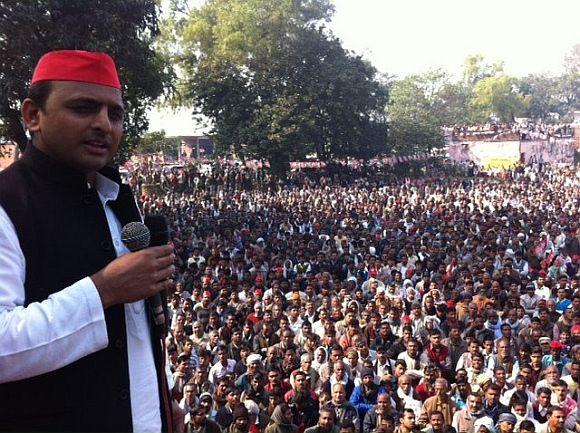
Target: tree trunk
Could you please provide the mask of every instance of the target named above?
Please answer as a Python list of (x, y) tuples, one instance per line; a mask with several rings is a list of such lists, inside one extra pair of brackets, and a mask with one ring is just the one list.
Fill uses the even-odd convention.
[(7, 136), (17, 143), (20, 152), (24, 152), (28, 141), (24, 128), (21, 122), (20, 116), (20, 112), (17, 110), (10, 110), (10, 111), (6, 119), (7, 132)]

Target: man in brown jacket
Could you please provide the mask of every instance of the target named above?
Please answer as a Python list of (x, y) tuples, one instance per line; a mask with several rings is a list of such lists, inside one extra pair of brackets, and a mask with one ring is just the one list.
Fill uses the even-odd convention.
[(435, 411), (443, 412), (445, 423), (449, 425), (452, 423), (453, 417), (456, 407), (454, 402), (447, 393), (448, 389), (448, 383), (446, 379), (442, 378), (436, 379), (434, 384), (435, 396), (426, 399), (423, 405), (422, 413), (426, 413), (429, 417)]

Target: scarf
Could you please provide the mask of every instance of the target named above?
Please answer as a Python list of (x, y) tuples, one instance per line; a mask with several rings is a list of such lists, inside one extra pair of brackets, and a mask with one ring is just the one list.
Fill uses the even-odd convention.
[(496, 433), (496, 429), (494, 425), (492, 417), (484, 416), (475, 420), (473, 430), (476, 433), (477, 433), (480, 427), (482, 426), (486, 427), (489, 433)]
[(540, 427), (540, 424), (533, 417), (533, 412), (531, 409), (531, 405), (527, 404), (527, 411), (525, 415), (523, 416), (519, 416), (512, 408), (511, 412), (516, 418), (516, 423), (514, 427), (514, 431), (519, 431), (519, 428), (522, 421), (527, 420), (531, 421), (534, 425), (536, 427), (536, 431), (539, 431)]
[(489, 330), (493, 331), (494, 333), (495, 338), (497, 338), (501, 337), (501, 321), (499, 320), (494, 324), (488, 320), (484, 323), (484, 327)]
[[(326, 363), (328, 356), (327, 350), (324, 346), (319, 346), (314, 352), (314, 358), (312, 362), (312, 366), (315, 370), (320, 368), (324, 363)], [(324, 359), (322, 363), (322, 364), (317, 361), (315, 355), (321, 350), (324, 354)]]
[(444, 363), (448, 355), (448, 349), (445, 345), (440, 346), (439, 352), (438, 353), (434, 351), (431, 344), (426, 348), (426, 351), (430, 360), (439, 364), (440, 364)]
[(286, 422), (288, 421), (284, 418), (281, 405), (278, 405), (274, 410), (271, 417), (272, 421), (277, 424), (283, 426), (290, 426), (293, 424)]
[(402, 402), (405, 409), (410, 409), (414, 411), (416, 416), (420, 416), (422, 409), (422, 404), (420, 401), (416, 400), (412, 397), (412, 388), (410, 391), (410, 395), (405, 394), (401, 388), (397, 388), (397, 395)]
[(348, 380), (349, 379), (347, 374), (345, 372), (344, 374), (344, 378), (340, 380), (337, 379), (335, 374), (333, 374), (331, 375), (329, 381), (330, 379), (331, 388), (331, 390), (333, 386), (338, 383), (342, 384), (346, 387)]
[(512, 323), (508, 320), (506, 320), (502, 323), (506, 323), (509, 324), (512, 329), (513, 332), (517, 332), (518, 329), (521, 323), (521, 320), (517, 319), (516, 320), (514, 323)]

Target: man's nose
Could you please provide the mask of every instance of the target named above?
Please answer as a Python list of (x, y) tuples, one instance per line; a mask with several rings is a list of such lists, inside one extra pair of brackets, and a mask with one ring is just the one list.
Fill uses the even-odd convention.
[(103, 105), (95, 115), (93, 119), (93, 128), (98, 129), (104, 132), (111, 132), (111, 122), (109, 116), (109, 111), (107, 106)]

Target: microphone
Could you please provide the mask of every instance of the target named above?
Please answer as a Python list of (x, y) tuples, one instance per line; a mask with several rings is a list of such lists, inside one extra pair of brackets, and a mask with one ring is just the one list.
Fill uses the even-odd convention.
[[(169, 239), (169, 234), (166, 221), (164, 217), (160, 215), (152, 215), (145, 217), (145, 223), (139, 222), (131, 222), (125, 225), (121, 231), (121, 240), (131, 252), (135, 252), (150, 247), (166, 245)], [(166, 319), (160, 294), (158, 293), (148, 298), (152, 309), (154, 322), (156, 328), (162, 335), (166, 335)]]
[(144, 222), (150, 232), (150, 242), (149, 246), (157, 246), (166, 245), (169, 241), (169, 232), (167, 223), (165, 218), (161, 215), (150, 215), (146, 216)]
[(135, 252), (148, 247), (150, 245), (150, 241), (151, 237), (149, 228), (144, 224), (140, 222), (130, 222), (123, 227), (121, 231), (121, 240), (125, 245), (131, 252)]
[[(169, 232), (166, 220), (162, 215), (157, 214), (155, 215), (149, 215), (145, 217), (144, 222), (150, 233), (150, 245), (151, 247), (166, 245), (169, 241)], [(166, 316), (163, 308), (162, 297), (160, 293), (158, 293), (150, 298), (150, 304), (153, 310), (153, 315), (155, 324), (162, 333), (163, 336), (167, 334)]]

